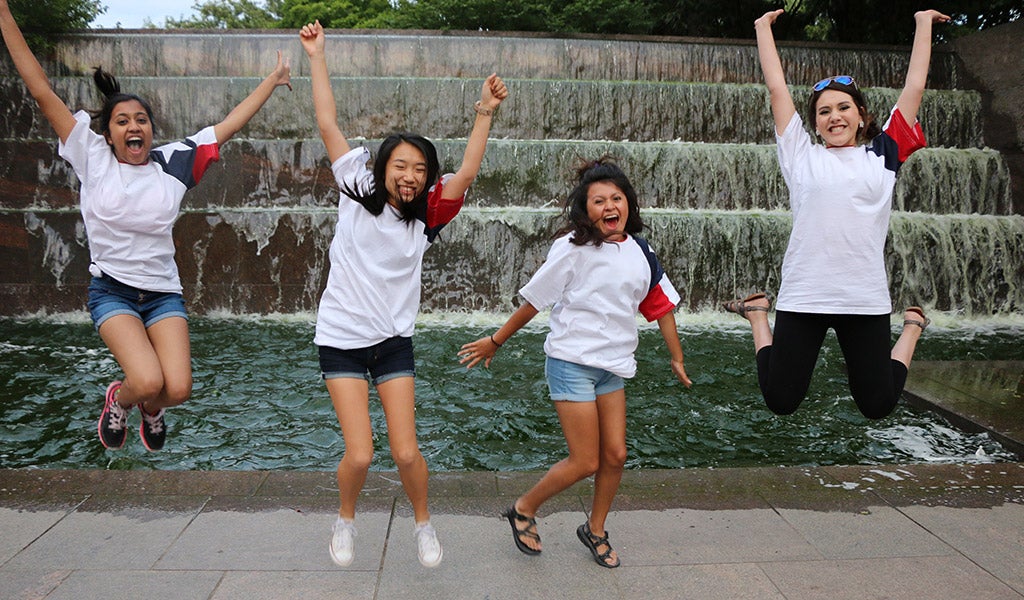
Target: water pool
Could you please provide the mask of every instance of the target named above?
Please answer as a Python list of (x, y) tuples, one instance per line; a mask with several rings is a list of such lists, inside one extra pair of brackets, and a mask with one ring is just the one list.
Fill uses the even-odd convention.
[[(191, 401), (167, 414), (170, 433), (166, 450), (147, 454), (134, 432), (122, 450), (107, 451), (97, 442), (96, 425), (106, 384), (121, 373), (84, 314), (0, 320), (0, 467), (235, 470), (333, 470), (344, 449), (340, 431), (318, 371), (310, 314), (269, 317), (216, 316), (193, 318), (191, 324), (195, 384)], [(961, 432), (937, 415), (901, 404), (892, 416), (876, 423), (863, 419), (847, 392), (841, 357), (833, 335), (827, 339), (807, 401), (794, 416), (779, 418), (765, 409), (758, 393), (750, 332), (728, 315), (678, 315), (692, 388), (687, 391), (672, 378), (666, 352), (656, 327), (641, 329), (638, 376), (627, 383), (629, 468), (668, 468), (1007, 461), (1017, 458), (985, 435)], [(429, 467), (436, 471), (469, 470), (505, 471), (545, 469), (566, 451), (543, 377), (543, 317), (506, 344), (490, 369), (465, 370), (454, 360), (458, 346), (498, 327), (503, 317), (490, 315), (436, 314), (422, 317), (415, 338), (418, 369), (418, 433)], [(940, 316), (922, 340), (916, 358), (929, 360), (1024, 359), (1021, 322), (964, 322)], [(380, 404), (370, 401), (378, 451), (373, 464), (374, 470), (392, 470)]]

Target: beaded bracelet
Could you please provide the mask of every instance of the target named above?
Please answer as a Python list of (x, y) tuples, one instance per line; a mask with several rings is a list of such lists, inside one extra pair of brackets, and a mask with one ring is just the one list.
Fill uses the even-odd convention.
[(473, 104), (473, 109), (477, 114), (485, 116), (493, 116), (495, 109), (491, 108), (487, 108), (483, 107), (482, 102), (478, 100)]

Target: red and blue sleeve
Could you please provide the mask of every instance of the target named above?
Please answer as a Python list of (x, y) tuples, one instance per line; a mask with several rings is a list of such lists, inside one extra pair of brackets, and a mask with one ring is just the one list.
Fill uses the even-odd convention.
[(189, 189), (197, 185), (211, 163), (219, 160), (219, 146), (217, 142), (213, 127), (208, 127), (181, 141), (168, 144), (154, 150), (151, 155), (157, 163), (161, 165), (164, 172), (178, 180)]

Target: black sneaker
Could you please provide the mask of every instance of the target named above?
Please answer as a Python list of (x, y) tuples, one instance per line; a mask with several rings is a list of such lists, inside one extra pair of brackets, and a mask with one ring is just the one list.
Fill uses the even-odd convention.
[(164, 445), (167, 433), (164, 418), (164, 409), (160, 409), (156, 414), (150, 415), (145, 410), (140, 403), (140, 412), (142, 416), (142, 422), (139, 429), (140, 437), (145, 447), (149, 451), (156, 451), (162, 449)]
[(98, 432), (101, 442), (106, 449), (119, 449), (124, 444), (126, 437), (126, 427), (129, 409), (118, 404), (116, 400), (117, 393), (122, 385), (120, 381), (113, 381), (107, 388), (104, 407), (98, 425)]

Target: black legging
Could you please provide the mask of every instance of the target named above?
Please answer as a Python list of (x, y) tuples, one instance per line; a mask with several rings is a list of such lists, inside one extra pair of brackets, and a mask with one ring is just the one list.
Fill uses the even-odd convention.
[(778, 415), (791, 414), (796, 410), (806, 395), (821, 346), (828, 328), (834, 329), (847, 365), (849, 388), (858, 407), (864, 416), (870, 419), (880, 419), (891, 413), (902, 393), (907, 377), (907, 367), (900, 362), (890, 358), (891, 342), (889, 315), (846, 315), (801, 313), (777, 311), (773, 344), (763, 348), (757, 354), (759, 384), (768, 408)]

